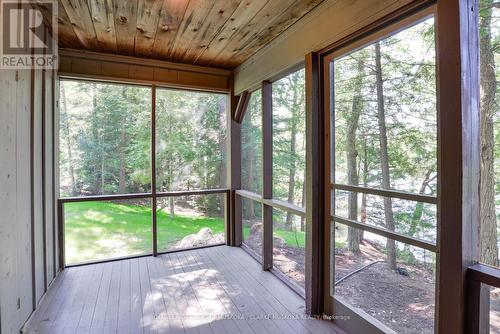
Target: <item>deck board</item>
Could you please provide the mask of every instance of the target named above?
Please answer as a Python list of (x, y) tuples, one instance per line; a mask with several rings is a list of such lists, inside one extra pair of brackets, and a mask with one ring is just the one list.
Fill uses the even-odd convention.
[[(46, 297), (25, 326), (24, 333), (153, 333), (299, 333), (342, 333), (331, 322), (303, 318), (305, 301), (269, 272), (262, 272), (258, 263), (242, 249), (221, 246), (162, 255), (158, 257), (145, 257), (71, 268), (67, 268), (50, 288)], [(286, 315), (287, 320), (278, 318)]]

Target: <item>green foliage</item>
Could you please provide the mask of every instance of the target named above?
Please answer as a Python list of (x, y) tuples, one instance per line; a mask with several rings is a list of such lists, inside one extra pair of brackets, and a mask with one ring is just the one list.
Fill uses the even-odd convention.
[[(137, 86), (95, 83), (62, 80), (61, 85), (60, 143), (60, 180), (62, 196), (72, 196), (146, 192), (151, 190), (151, 89)], [(157, 191), (163, 191), (220, 188), (225, 186), (226, 134), (226, 96), (222, 94), (207, 93), (165, 89), (157, 89), (156, 134)], [(219, 203), (211, 197), (200, 196), (196, 201), (197, 209), (210, 214), (219, 211)]]
[[(387, 142), (387, 154), (389, 165), (390, 189), (422, 194), (437, 195), (437, 121), (434, 30), (433, 19), (429, 19), (414, 26), (399, 32), (380, 41), (383, 96)], [(334, 60), (335, 148), (335, 183), (348, 183), (347, 148), (347, 140), (355, 136), (356, 173), (359, 177), (358, 185), (376, 188), (382, 188), (382, 177), (380, 140), (378, 112), (375, 48), (373, 44)], [(433, 205), (393, 199), (391, 203), (396, 232), (432, 241), (436, 241), (436, 207)], [(361, 203), (361, 195), (358, 195), (358, 221), (379, 226), (386, 226), (383, 197), (366, 194), (365, 202)], [(335, 195), (336, 199), (336, 214), (347, 216), (348, 202), (348, 193), (337, 191)], [(355, 133), (350, 133), (348, 127), (349, 121), (353, 116), (354, 101), (360, 101), (357, 106), (360, 113), (358, 125)], [(361, 91), (354, 86), (361, 81)]]

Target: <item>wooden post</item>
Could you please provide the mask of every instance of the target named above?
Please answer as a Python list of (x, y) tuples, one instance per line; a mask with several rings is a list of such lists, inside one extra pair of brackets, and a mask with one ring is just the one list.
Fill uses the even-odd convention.
[(325, 221), (324, 207), (325, 203), (324, 172), (324, 141), (323, 116), (321, 112), (320, 103), (322, 93), (320, 89), (320, 63), (318, 53), (311, 53), (306, 56), (305, 67), (306, 103), (306, 177), (305, 181), (306, 191), (306, 271), (305, 280), (306, 310), (308, 314), (322, 314), (324, 309), (325, 289), (325, 257), (324, 228), (330, 225), (329, 218)]
[(478, 260), (479, 250), (479, 182), (480, 160), (479, 85), (479, 70), (477, 9), (477, 0), (465, 0), (453, 1), (437, 1), (436, 31), (437, 36), (438, 136), (439, 140), (438, 159), (438, 229), (439, 251), (437, 255), (438, 267), (436, 306), (436, 333), (464, 333), (466, 315), (466, 268)]
[[(273, 129), (272, 100), (272, 84), (265, 80), (262, 84), (262, 172), (263, 182), (262, 199), (272, 199), (273, 185)], [(273, 207), (263, 203), (262, 206), (263, 233), (262, 238), (262, 254), (263, 260), (262, 264), (263, 270), (268, 270), (272, 268), (273, 264)]]
[(152, 204), (151, 202), (152, 210), (152, 232), (153, 254), (155, 257), (158, 255), (157, 234), (157, 216), (156, 177), (156, 85), (152, 85), (151, 90), (152, 94), (151, 123), (151, 182)]
[(485, 334), (489, 333), (489, 322), (490, 300), (490, 295), (489, 286), (482, 284), (479, 280), (469, 279), (467, 281), (467, 292), (466, 299), (467, 297), (466, 316), (466, 333), (475, 334)]
[(236, 190), (241, 189), (241, 125), (234, 120), (234, 114), (238, 103), (238, 99), (234, 94), (233, 78), (231, 75), (230, 80), (230, 93), (228, 98), (227, 121), (228, 140), (227, 143), (227, 188), (231, 191), (226, 195), (229, 199), (229, 208), (228, 217), (226, 217), (226, 244), (233, 246), (240, 246), (242, 242), (241, 198), (236, 195)]
[(58, 243), (59, 247), (58, 249), (59, 265), (59, 269), (64, 271), (65, 267), (65, 250), (64, 221), (64, 205), (62, 201), (58, 199), (57, 205), (57, 209), (58, 235)]

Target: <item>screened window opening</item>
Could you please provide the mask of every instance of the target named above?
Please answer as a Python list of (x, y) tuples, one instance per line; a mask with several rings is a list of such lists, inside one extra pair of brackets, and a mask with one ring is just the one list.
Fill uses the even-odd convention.
[(241, 181), (242, 189), (248, 190), (257, 193), (262, 193), (262, 97), (260, 89), (251, 93), (250, 100), (243, 120), (241, 124)]
[[(480, 143), (481, 147), (480, 156), (481, 161), (480, 168), (481, 179), (480, 188), (480, 233), (481, 243), (479, 261), (484, 264), (499, 268), (500, 226), (498, 222), (500, 215), (500, 189), (499, 185), (500, 175), (500, 129), (499, 125), (500, 115), (500, 106), (499, 102), (500, 94), (500, 87), (498, 83), (500, 79), (500, 52), (498, 45), (500, 34), (500, 8), (493, 6), (490, 1), (480, 1), (478, 24), (479, 40), (480, 108)], [(487, 286), (490, 291), (489, 297), (489, 317), (490, 333), (500, 333), (500, 287)]]
[(60, 87), (59, 147), (60, 203), (64, 219), (65, 261), (68, 265), (177, 250), (225, 244), (226, 183), (226, 117), (227, 94), (200, 92), (133, 85), (62, 79)]
[(62, 197), (151, 192), (151, 88), (137, 86), (79, 81), (60, 80), (59, 154), (60, 192)]
[(333, 133), (332, 225), (334, 233), (333, 272), (331, 276), (332, 295), (350, 307), (357, 309), (379, 321), (382, 327), (402, 333), (434, 333), (435, 280), (437, 216), (437, 124), (434, 19), (428, 18), (394, 34), (356, 50), (331, 55), (331, 89)]
[(225, 157), (226, 153), (226, 95), (220, 94), (186, 91), (171, 89), (157, 89), (156, 102), (156, 166), (157, 192), (181, 190), (225, 188), (226, 183)]

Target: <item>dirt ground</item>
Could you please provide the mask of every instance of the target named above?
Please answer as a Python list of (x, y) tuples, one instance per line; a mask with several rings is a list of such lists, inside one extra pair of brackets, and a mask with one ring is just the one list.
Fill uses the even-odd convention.
[[(401, 333), (434, 333), (434, 319), (435, 289), (433, 273), (427, 269), (397, 263), (401, 273), (390, 270), (385, 262), (377, 262), (342, 281), (336, 285), (335, 293), (344, 299), (347, 303), (364, 311), (395, 331)], [(355, 270), (375, 261), (384, 259), (385, 255), (375, 246), (365, 241), (361, 248), (361, 255), (355, 255), (346, 251), (336, 255), (336, 280)]]
[[(410, 266), (399, 263), (400, 273), (389, 270), (385, 262), (377, 262), (338, 283), (335, 290), (337, 295), (342, 298), (349, 304), (369, 314), (382, 323), (397, 332), (421, 334), (434, 332), (434, 276), (432, 272), (425, 268)], [(337, 249), (335, 279), (338, 280), (348, 274), (370, 263), (384, 259), (385, 255), (376, 245), (365, 241), (361, 248), (361, 254), (356, 255), (341, 249)], [(305, 258), (304, 249), (285, 246), (274, 249), (274, 265), (300, 285), (304, 286), (304, 262)], [(500, 307), (500, 296), (498, 302)]]

